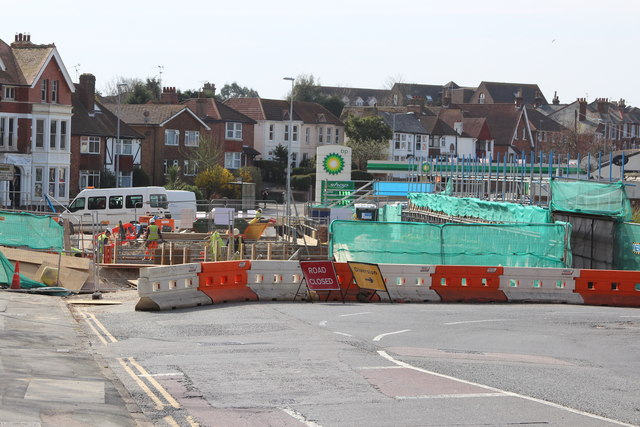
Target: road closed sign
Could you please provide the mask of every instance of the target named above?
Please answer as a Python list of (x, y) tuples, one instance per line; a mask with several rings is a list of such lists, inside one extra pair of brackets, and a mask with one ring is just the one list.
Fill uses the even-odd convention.
[(316, 291), (331, 290), (340, 290), (340, 287), (332, 261), (301, 261), (300, 264), (308, 289)]

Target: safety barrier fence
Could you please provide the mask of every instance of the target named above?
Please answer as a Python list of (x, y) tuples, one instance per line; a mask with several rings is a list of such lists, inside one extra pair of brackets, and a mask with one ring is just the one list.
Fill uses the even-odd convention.
[(198, 263), (142, 268), (138, 284), (139, 302), (135, 310), (159, 310), (189, 307), (227, 302), (266, 301), (291, 301), (299, 299), (310, 301), (355, 301), (396, 302), (517, 302), (556, 303), (640, 307), (640, 271), (601, 270), (483, 266), (378, 264), (389, 294), (358, 287), (354, 281), (348, 263), (338, 262), (333, 264), (341, 290), (327, 291), (308, 291), (303, 282), (304, 278), (299, 261), (240, 260)]

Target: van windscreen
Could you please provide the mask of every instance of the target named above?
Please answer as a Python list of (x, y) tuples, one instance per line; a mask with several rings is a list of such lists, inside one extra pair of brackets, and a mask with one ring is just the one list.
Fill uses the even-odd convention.
[(150, 206), (154, 208), (162, 208), (167, 209), (168, 205), (167, 200), (167, 196), (164, 194), (151, 194), (150, 197)]
[(74, 199), (72, 203), (69, 206), (68, 210), (71, 212), (75, 212), (79, 210), (83, 210), (85, 207), (85, 199), (84, 197), (81, 197)]
[(143, 207), (143, 196), (141, 195), (128, 195), (130, 196), (126, 196), (125, 202), (126, 206), (126, 208), (131, 208), (138, 209)]

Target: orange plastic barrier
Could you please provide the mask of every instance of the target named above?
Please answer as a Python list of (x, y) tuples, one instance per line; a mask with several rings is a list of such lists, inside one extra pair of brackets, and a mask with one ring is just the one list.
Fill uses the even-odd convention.
[(103, 250), (103, 256), (102, 263), (107, 264), (113, 263), (113, 251), (114, 245), (112, 244), (108, 244), (110, 245), (104, 245)]
[(583, 298), (585, 305), (602, 305), (628, 307), (640, 307), (640, 271), (603, 270), (581, 269), (580, 276), (575, 279), (575, 293), (579, 293)]
[(329, 301), (342, 301), (341, 293), (348, 292), (345, 296), (345, 301), (358, 302), (364, 302), (368, 301), (375, 302), (379, 302), (380, 298), (377, 293), (371, 297), (373, 291), (367, 290), (361, 290), (353, 281), (353, 276), (347, 262), (333, 262), (340, 287), (340, 292), (336, 291), (317, 291), (320, 300), (324, 300), (328, 298)]
[(201, 263), (201, 273), (198, 274), (199, 280), (199, 290), (203, 292), (212, 299), (213, 303), (229, 302), (236, 301), (257, 301), (258, 297), (248, 285), (248, 272), (251, 268), (251, 263), (248, 259), (241, 261), (233, 261), (205, 262)]
[(431, 289), (438, 293), (443, 302), (507, 302), (506, 295), (499, 289), (500, 277), (503, 273), (503, 267), (437, 265), (432, 276), (432, 282)]

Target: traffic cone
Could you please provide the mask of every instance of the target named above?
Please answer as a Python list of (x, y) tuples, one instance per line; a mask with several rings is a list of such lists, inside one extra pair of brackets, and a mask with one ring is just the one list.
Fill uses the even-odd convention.
[(19, 289), (21, 288), (20, 283), (20, 265), (19, 261), (16, 261), (11, 285), (10, 289)]

